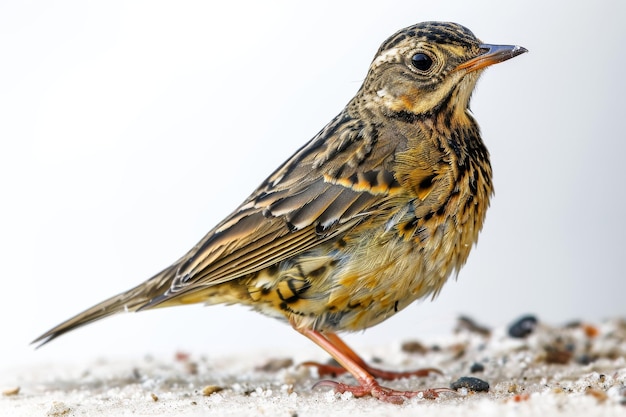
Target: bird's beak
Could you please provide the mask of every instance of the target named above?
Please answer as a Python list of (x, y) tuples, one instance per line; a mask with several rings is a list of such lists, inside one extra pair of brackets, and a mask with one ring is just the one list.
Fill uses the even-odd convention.
[(500, 45), (482, 44), (478, 47), (485, 52), (480, 55), (461, 64), (456, 69), (464, 69), (469, 72), (478, 70), (488, 66), (502, 62), (529, 51), (523, 47), (515, 45)]

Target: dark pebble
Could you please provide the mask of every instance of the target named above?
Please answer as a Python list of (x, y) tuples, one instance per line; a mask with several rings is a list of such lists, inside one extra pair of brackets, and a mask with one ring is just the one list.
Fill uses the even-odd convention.
[(538, 322), (537, 318), (532, 315), (527, 315), (522, 317), (509, 326), (508, 333), (510, 337), (517, 338), (524, 338), (531, 334), (534, 330)]
[(402, 343), (402, 351), (408, 353), (414, 353), (423, 354), (429, 351), (428, 350), (427, 348), (419, 342), (415, 340), (412, 340), (407, 342)]
[(489, 384), (485, 381), (478, 378), (472, 377), (460, 377), (456, 382), (451, 383), (450, 388), (454, 390), (457, 390), (461, 388), (466, 388), (472, 391), (478, 392), (489, 391)]
[(465, 330), (482, 335), (482, 336), (489, 337), (491, 333), (491, 330), (485, 326), (482, 326), (472, 319), (466, 316), (460, 316), (457, 320), (457, 326), (455, 330), (458, 332), (459, 331)]
[(470, 369), (471, 374), (472, 373), (477, 373), (485, 371), (483, 370), (485, 369), (483, 364), (476, 362), (474, 363), (473, 363)]
[(424, 345), (417, 341), (407, 341), (402, 344), (401, 349), (404, 352), (414, 354), (423, 354), (427, 353), (428, 350)]

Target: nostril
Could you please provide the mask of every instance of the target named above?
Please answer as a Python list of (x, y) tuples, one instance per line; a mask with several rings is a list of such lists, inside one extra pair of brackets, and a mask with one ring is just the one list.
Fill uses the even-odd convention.
[(490, 45), (480, 45), (479, 47), (480, 55), (486, 54), (490, 52), (491, 50), (491, 49)]

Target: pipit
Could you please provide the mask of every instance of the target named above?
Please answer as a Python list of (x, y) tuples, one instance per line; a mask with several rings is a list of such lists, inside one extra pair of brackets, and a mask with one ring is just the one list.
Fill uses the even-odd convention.
[[(469, 110), (470, 97), (484, 68), (527, 52), (520, 46), (482, 44), (469, 29), (455, 23), (425, 22), (399, 30), (381, 45), (357, 94), (336, 117), (265, 180), (233, 213), (221, 222), (179, 260), (150, 279), (83, 312), (41, 335), (33, 342), (43, 344), (75, 328), (116, 313), (195, 303), (239, 303), (289, 323), (293, 328), (320, 346), (357, 380), (354, 386), (325, 380), (318, 384), (331, 386), (338, 392), (352, 392), (356, 397), (370, 395), (391, 403), (418, 395), (435, 396), (443, 389), (421, 391), (399, 391), (382, 386), (375, 380), (427, 374), (430, 370), (394, 373), (370, 367), (338, 337), (337, 332), (362, 330), (384, 321), (418, 299), (437, 295), (448, 278), (462, 267), (482, 228), (493, 187), (489, 154), (480, 136), (478, 125)], [(316, 364), (322, 373), (340, 371), (330, 366)]]

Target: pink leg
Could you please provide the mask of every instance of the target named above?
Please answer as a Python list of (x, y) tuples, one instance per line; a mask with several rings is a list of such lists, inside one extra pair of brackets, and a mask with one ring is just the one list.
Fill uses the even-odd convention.
[[(330, 332), (326, 332), (322, 335), (336, 347), (345, 353), (356, 363), (362, 368), (375, 377), (387, 380), (393, 380), (412, 377), (413, 376), (424, 377), (434, 373), (442, 374), (440, 370), (433, 368), (427, 368), (411, 371), (401, 372), (387, 371), (376, 368), (369, 365), (352, 350), (337, 334)], [(325, 376), (329, 375), (334, 376), (347, 372), (344, 367), (324, 364), (309, 361), (303, 363), (303, 365), (316, 367), (320, 376)]]
[(307, 329), (299, 329), (295, 329), (314, 342), (328, 353), (348, 372), (356, 379), (358, 385), (353, 386), (332, 381), (320, 381), (314, 386), (329, 386), (339, 393), (350, 392), (356, 397), (360, 397), (370, 395), (383, 401), (399, 404), (405, 401), (405, 399), (421, 395), (427, 398), (436, 398), (440, 392), (455, 392), (446, 388), (431, 389), (422, 391), (399, 391), (384, 387), (379, 384), (371, 373), (362, 366), (365, 363), (335, 334), (331, 333), (327, 336), (318, 331)]

